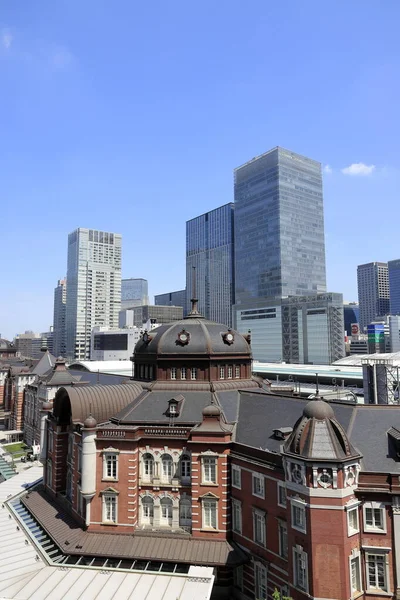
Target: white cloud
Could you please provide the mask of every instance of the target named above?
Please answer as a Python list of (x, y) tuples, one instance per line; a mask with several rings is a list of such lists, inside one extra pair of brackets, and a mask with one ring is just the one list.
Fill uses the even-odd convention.
[(1, 33), (1, 44), (7, 51), (10, 48), (13, 41), (13, 36), (9, 30), (5, 29), (3, 29)]
[(68, 49), (63, 47), (58, 47), (60, 48), (56, 48), (51, 57), (50, 61), (52, 66), (57, 69), (63, 69), (67, 67), (72, 63), (73, 59), (73, 55)]
[(331, 174), (333, 171), (331, 167), (328, 164), (323, 167), (323, 172), (326, 174)]
[(373, 173), (376, 169), (375, 165), (368, 165), (361, 163), (354, 163), (342, 169), (342, 173), (346, 175), (367, 176)]

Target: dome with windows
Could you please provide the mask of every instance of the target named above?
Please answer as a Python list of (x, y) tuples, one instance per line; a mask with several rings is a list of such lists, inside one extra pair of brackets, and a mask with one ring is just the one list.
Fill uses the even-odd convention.
[(250, 334), (244, 335), (224, 325), (206, 319), (197, 311), (197, 300), (192, 300), (192, 309), (188, 316), (184, 319), (160, 326), (150, 331), (145, 331), (136, 345), (132, 359), (134, 363), (134, 379), (151, 381), (155, 380), (191, 382), (233, 380), (251, 380), (251, 359)]

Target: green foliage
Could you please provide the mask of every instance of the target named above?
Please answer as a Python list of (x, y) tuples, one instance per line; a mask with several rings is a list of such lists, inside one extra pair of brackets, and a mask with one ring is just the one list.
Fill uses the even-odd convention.
[(293, 600), (291, 597), (287, 596), (281, 596), (281, 595), (277, 588), (276, 587), (272, 595), (272, 599), (275, 600)]

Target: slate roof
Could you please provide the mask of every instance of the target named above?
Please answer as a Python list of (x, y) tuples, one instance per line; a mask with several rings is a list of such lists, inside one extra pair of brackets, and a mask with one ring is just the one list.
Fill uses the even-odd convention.
[[(197, 318), (190, 316), (178, 321), (155, 328), (149, 332), (150, 342), (145, 343), (142, 338), (138, 341), (135, 347), (135, 355), (180, 355), (184, 357), (217, 354), (246, 355), (251, 356), (251, 347), (241, 333), (232, 331), (234, 339), (231, 345), (224, 342), (223, 335), (228, 332), (228, 327), (208, 320), (199, 315)], [(178, 342), (178, 335), (183, 329), (190, 334), (189, 344), (183, 345)]]
[(40, 376), (44, 375), (49, 369), (54, 367), (56, 359), (53, 355), (46, 351), (31, 371), (31, 373)]
[(246, 555), (239, 549), (224, 541), (196, 540), (187, 534), (175, 535), (159, 533), (146, 535), (146, 532), (131, 534), (98, 533), (83, 531), (72, 517), (65, 513), (49, 496), (39, 489), (31, 492), (22, 499), (23, 503), (65, 554), (125, 558), (132, 558), (140, 560), (153, 560), (179, 563), (200, 564), (207, 564), (211, 566), (241, 564), (247, 560)]

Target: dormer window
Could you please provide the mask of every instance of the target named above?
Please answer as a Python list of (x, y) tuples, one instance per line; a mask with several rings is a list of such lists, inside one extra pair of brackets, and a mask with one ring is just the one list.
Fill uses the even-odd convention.
[(182, 395), (178, 395), (178, 396), (173, 398), (168, 401), (168, 405), (167, 414), (170, 417), (174, 417), (179, 416), (180, 412), (181, 405), (184, 398)]
[(175, 403), (170, 403), (169, 408), (169, 414), (172, 416), (177, 414), (177, 407)]

